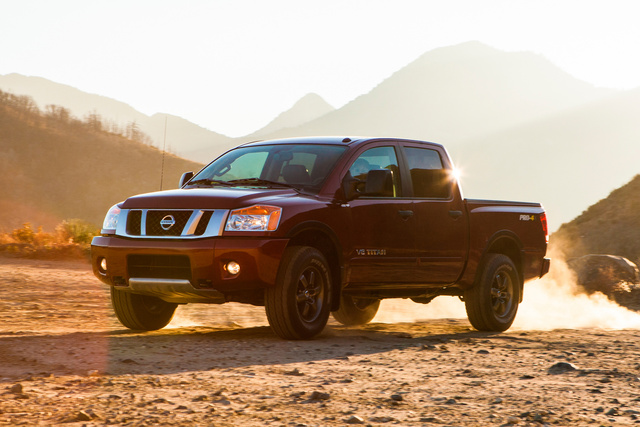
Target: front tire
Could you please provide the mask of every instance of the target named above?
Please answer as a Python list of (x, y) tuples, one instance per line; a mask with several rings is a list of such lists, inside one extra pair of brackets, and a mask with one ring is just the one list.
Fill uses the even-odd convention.
[(374, 298), (357, 298), (347, 295), (341, 295), (340, 308), (332, 313), (333, 318), (340, 323), (346, 326), (357, 326), (369, 323), (376, 316), (380, 303), (380, 299)]
[(130, 329), (135, 330), (149, 331), (161, 329), (170, 323), (177, 307), (176, 303), (169, 303), (153, 296), (134, 294), (111, 287), (111, 299), (113, 308), (117, 318), (124, 326)]
[(295, 246), (286, 249), (282, 259), (275, 286), (265, 289), (265, 309), (268, 321), (274, 332), (282, 338), (299, 340), (312, 338), (323, 330), (328, 320), (330, 311), (331, 293), (331, 276), (328, 264), (322, 253), (315, 248), (302, 246)]
[(508, 330), (515, 319), (520, 299), (520, 282), (517, 270), (512, 260), (507, 256), (500, 254), (489, 254), (483, 266), (482, 271), (473, 287), (464, 293), (465, 306), (468, 318), (473, 327), (480, 331), (489, 331), (500, 332)]

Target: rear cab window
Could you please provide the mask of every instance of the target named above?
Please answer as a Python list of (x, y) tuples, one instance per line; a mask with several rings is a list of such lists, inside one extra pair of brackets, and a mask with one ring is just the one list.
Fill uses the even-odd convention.
[(435, 149), (404, 146), (403, 148), (408, 167), (413, 196), (417, 198), (425, 198), (448, 199), (451, 195), (451, 172), (444, 166), (440, 153)]

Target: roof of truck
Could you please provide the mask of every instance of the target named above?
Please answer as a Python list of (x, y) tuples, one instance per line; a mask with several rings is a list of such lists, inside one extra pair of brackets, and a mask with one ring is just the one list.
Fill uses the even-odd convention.
[(268, 145), (281, 144), (319, 144), (342, 145), (354, 145), (377, 140), (414, 142), (434, 144), (434, 143), (418, 140), (388, 137), (356, 137), (334, 136), (313, 136), (311, 137), (297, 137), (278, 139), (253, 141), (242, 145), (243, 146)]

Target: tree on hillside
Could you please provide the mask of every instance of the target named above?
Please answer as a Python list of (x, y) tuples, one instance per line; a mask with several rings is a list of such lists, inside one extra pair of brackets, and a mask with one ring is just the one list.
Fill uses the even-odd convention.
[(58, 122), (58, 124), (70, 124), (72, 117), (70, 110), (64, 107), (56, 105), (50, 104), (45, 107), (45, 115), (50, 123), (53, 122)]
[(94, 110), (94, 111), (89, 114), (85, 117), (85, 122), (88, 126), (90, 130), (97, 132), (102, 132), (104, 128), (103, 127), (103, 121), (101, 116)]

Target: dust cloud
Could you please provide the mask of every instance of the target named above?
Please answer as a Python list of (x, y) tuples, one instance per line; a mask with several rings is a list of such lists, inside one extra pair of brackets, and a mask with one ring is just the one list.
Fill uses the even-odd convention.
[(553, 253), (552, 268), (550, 273), (541, 279), (525, 284), (524, 300), (519, 309), (513, 328), (523, 330), (529, 329), (536, 330), (594, 328), (611, 329), (640, 329), (640, 314), (622, 307), (601, 293), (588, 295), (579, 291), (575, 275), (567, 266), (562, 258)]
[(178, 328), (197, 327), (204, 326), (208, 327), (235, 328), (247, 328), (268, 325), (265, 312), (263, 307), (258, 307), (239, 303), (231, 302), (224, 304), (188, 304), (178, 306), (174, 317), (171, 322), (166, 328)]
[[(595, 328), (610, 329), (640, 329), (640, 314), (620, 306), (600, 293), (589, 295), (580, 292), (574, 275), (559, 254), (551, 253), (552, 262), (551, 271), (544, 278), (525, 283), (524, 300), (519, 307), (517, 316), (511, 330), (541, 330)], [(263, 308), (236, 303), (228, 303), (223, 305), (191, 304), (179, 306), (174, 318), (168, 328), (176, 328), (204, 326), (213, 327), (252, 327), (268, 325)], [(427, 304), (419, 304), (407, 299), (388, 299), (382, 301), (378, 313), (372, 322), (385, 323), (408, 323), (440, 319), (466, 319), (465, 304), (456, 297), (442, 296)]]
[[(543, 330), (593, 328), (612, 329), (640, 329), (640, 314), (629, 310), (608, 299), (605, 295), (598, 293), (590, 295), (580, 293), (575, 276), (558, 254), (553, 253), (551, 271), (544, 278), (525, 283), (524, 298), (511, 330)], [(382, 300), (379, 312), (372, 322), (390, 323), (414, 322), (432, 319), (453, 318), (466, 318), (464, 303), (455, 297), (442, 296), (437, 298), (427, 305), (417, 304), (405, 299)]]

